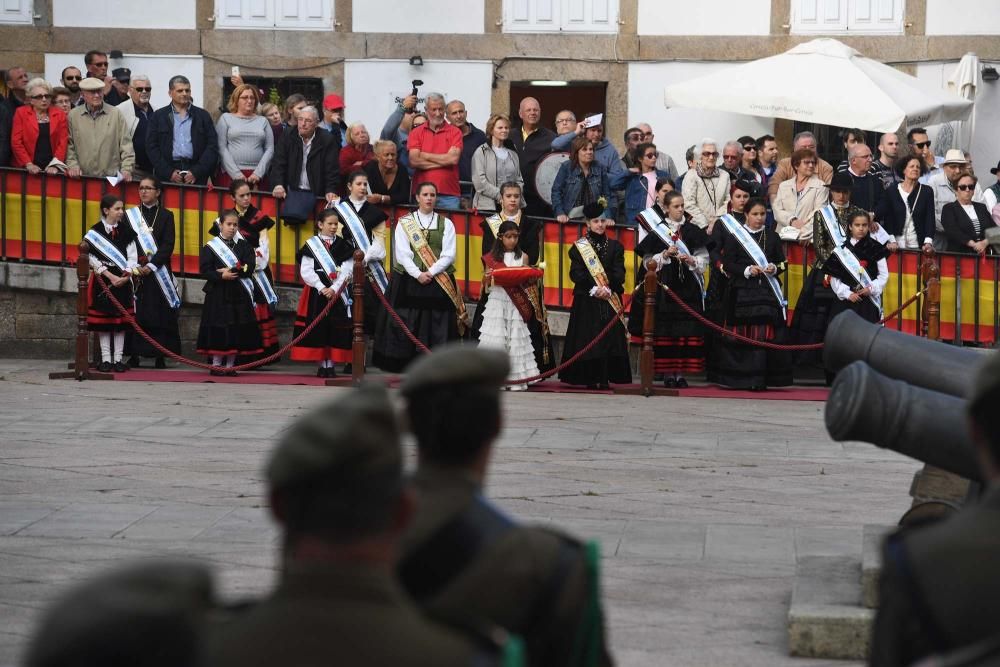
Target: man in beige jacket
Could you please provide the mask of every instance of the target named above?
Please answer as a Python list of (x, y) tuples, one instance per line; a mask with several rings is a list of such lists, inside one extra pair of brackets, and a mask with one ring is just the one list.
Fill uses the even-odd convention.
[[(779, 160), (775, 173), (768, 181), (768, 199), (773, 201), (781, 182), (793, 178), (795, 174), (790, 157)], [(817, 145), (815, 137), (811, 132), (805, 131), (797, 134), (793, 140), (793, 152), (802, 149), (811, 150), (818, 155)], [(815, 173), (825, 184), (829, 184), (833, 178), (834, 168), (822, 158), (818, 158)]]
[(74, 179), (82, 175), (104, 177), (121, 173), (125, 180), (130, 180), (135, 161), (133, 146), (127, 121), (115, 107), (105, 103), (103, 91), (104, 83), (95, 78), (85, 78), (80, 85), (85, 104), (75, 108), (68, 114), (69, 138), (67, 153), (67, 174)]

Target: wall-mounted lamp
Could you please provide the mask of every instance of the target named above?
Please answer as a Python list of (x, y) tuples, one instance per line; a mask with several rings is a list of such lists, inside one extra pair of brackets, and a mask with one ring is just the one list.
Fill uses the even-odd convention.
[(409, 65), (411, 66), (418, 67), (423, 66), (424, 63), (422, 57), (418, 55), (414, 55), (409, 58)]
[(123, 54), (121, 50), (110, 50), (108, 54), (110, 59), (123, 59)]
[(984, 66), (981, 73), (983, 81), (991, 83), (995, 82), (1000, 78), (1000, 74), (995, 67), (991, 66)]

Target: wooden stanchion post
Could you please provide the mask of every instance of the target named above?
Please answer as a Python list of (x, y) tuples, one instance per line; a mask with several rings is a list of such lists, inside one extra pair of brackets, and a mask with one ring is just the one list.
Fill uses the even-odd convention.
[(359, 386), (365, 374), (366, 340), (364, 330), (364, 292), (366, 277), (365, 254), (359, 248), (354, 254), (353, 285), (353, 303), (352, 316), (353, 320), (352, 361), (352, 384)]
[(89, 243), (85, 239), (79, 243), (79, 257), (77, 261), (78, 293), (77, 298), (77, 330), (75, 344), (75, 355), (72, 372), (49, 373), (49, 379), (104, 380), (113, 380), (114, 376), (109, 373), (103, 373), (89, 369), (89, 353), (88, 349), (90, 336), (87, 324), (88, 300), (88, 281), (90, 276), (89, 253)]
[(936, 252), (931, 249), (923, 252), (924, 260), (921, 268), (927, 291), (925, 299), (923, 316), (925, 335), (932, 340), (940, 340), (940, 319), (941, 295), (940, 270), (936, 260)]
[(653, 387), (655, 371), (654, 364), (654, 343), (656, 292), (658, 288), (658, 281), (655, 261), (651, 259), (645, 264), (646, 272), (644, 279), (644, 305), (643, 338), (642, 349), (640, 355), (640, 370), (642, 393), (647, 397), (653, 394)]

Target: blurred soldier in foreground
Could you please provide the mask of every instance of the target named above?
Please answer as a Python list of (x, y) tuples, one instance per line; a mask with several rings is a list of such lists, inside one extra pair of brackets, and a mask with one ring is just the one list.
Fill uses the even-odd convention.
[(284, 530), (284, 567), (278, 587), (269, 597), (231, 621), (214, 629), (210, 665), (252, 667), (343, 665), (442, 666), (493, 665), (497, 649), (427, 620), (402, 592), (393, 573), (399, 536), (410, 521), (414, 505), (413, 493), (403, 481), (401, 445), (397, 422), (384, 388), (369, 386), (354, 391), (298, 419), (281, 439), (266, 469), (272, 512)]
[(409, 424), (417, 440), (419, 465), (414, 479), (420, 500), (417, 516), (404, 541), (400, 573), (404, 586), (419, 603), (432, 612), (477, 615), (525, 638), (528, 663), (533, 666), (607, 665), (612, 663), (604, 644), (603, 614), (600, 606), (597, 549), (551, 530), (520, 525), (485, 498), (482, 489), (494, 443), (501, 430), (500, 388), (509, 373), (509, 362), (506, 353), (451, 344), (413, 362), (400, 388), (406, 401)]
[(1000, 634), (997, 620), (1000, 616), (1000, 487), (996, 483), (1000, 477), (1000, 412), (995, 408), (1000, 400), (1000, 353), (993, 352), (976, 377), (968, 406), (970, 435), (975, 443), (986, 488), (978, 503), (970, 505), (946, 520), (927, 526), (901, 530), (889, 537), (885, 545), (880, 586), (880, 605), (875, 623), (870, 664), (879, 667), (906, 666), (931, 653), (945, 653)]
[(75, 588), (55, 604), (46, 615), (31, 643), (24, 664), (29, 667), (198, 667), (208, 664), (203, 660), (203, 631), (205, 616), (213, 606), (213, 587), (209, 571), (201, 564), (181, 562), (151, 561), (131, 564), (99, 576)]

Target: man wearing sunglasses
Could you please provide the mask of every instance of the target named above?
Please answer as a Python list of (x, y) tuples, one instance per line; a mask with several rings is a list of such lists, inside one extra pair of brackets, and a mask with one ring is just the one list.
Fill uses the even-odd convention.
[(98, 79), (104, 83), (104, 102), (112, 106), (116, 106), (125, 100), (125, 97), (120, 94), (113, 86), (113, 79), (109, 74), (109, 59), (107, 53), (97, 50), (91, 50), (86, 53), (84, 57), (85, 63), (87, 70), (87, 77)]
[(63, 69), (61, 76), (61, 83), (70, 93), (71, 107), (75, 107), (83, 103), (80, 86), (83, 77), (80, 69), (73, 66), (70, 66)]
[(907, 133), (907, 139), (909, 146), (910, 152), (922, 158), (925, 166), (925, 174), (919, 181), (928, 185), (930, 176), (939, 172), (944, 158), (936, 157), (931, 149), (932, 143), (928, 136), (926, 129), (919, 127), (915, 127), (910, 129)]
[[(936, 250), (943, 251), (947, 249), (947, 241), (942, 224), (942, 210), (946, 204), (953, 202), (957, 200), (956, 186), (960, 178), (968, 172), (971, 165), (962, 150), (948, 149), (940, 169), (927, 180), (926, 184), (931, 187), (934, 197), (936, 225), (936, 231), (934, 239), (934, 246)], [(973, 202), (983, 202), (983, 195), (980, 185), (976, 182), (972, 198)]]
[(153, 167), (146, 149), (146, 138), (148, 130), (148, 124), (154, 110), (150, 104), (151, 92), (151, 84), (149, 79), (146, 75), (136, 74), (131, 76), (128, 92), (129, 98), (116, 107), (125, 118), (129, 128), (129, 135), (132, 139), (136, 162), (135, 178), (139, 179), (153, 173)]

